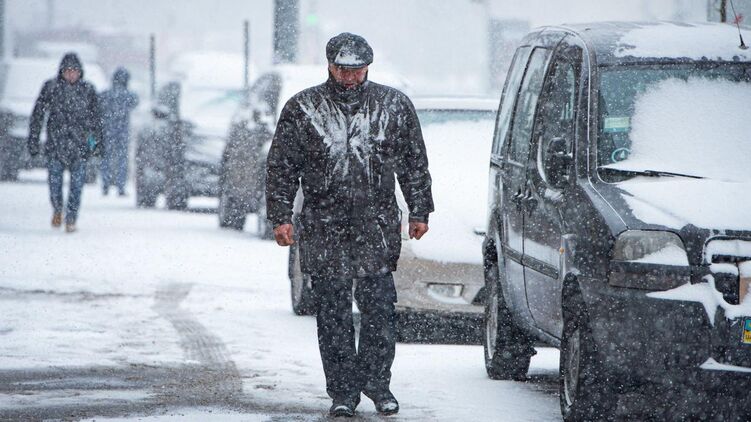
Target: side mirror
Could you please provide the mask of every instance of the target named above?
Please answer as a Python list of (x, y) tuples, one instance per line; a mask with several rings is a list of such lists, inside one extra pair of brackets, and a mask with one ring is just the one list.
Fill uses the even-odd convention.
[(544, 167), (545, 177), (548, 183), (552, 186), (559, 189), (563, 188), (569, 182), (569, 173), (573, 160), (573, 156), (568, 150), (567, 142), (564, 138), (556, 137), (549, 142), (545, 151), (544, 162)]
[(154, 106), (152, 109), (152, 116), (157, 119), (166, 119), (169, 115), (169, 114), (165, 107), (158, 106)]

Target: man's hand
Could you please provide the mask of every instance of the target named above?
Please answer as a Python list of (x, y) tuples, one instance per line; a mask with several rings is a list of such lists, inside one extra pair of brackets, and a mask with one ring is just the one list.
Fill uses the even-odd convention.
[(273, 230), (275, 238), (278, 245), (283, 246), (288, 246), (294, 244), (293, 235), (293, 225), (288, 223), (277, 226)]
[(409, 235), (410, 239), (415, 239), (420, 240), (423, 235), (428, 232), (429, 228), (427, 223), (417, 222), (409, 222)]

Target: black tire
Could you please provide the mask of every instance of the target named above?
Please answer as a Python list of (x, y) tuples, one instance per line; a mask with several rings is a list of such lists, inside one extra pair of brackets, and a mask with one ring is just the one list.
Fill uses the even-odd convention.
[(485, 308), (483, 344), (486, 372), (491, 379), (498, 380), (524, 380), (528, 371), (531, 357), (536, 353), (534, 349), (532, 339), (515, 323), (511, 314), (506, 305), (500, 285), (501, 273), (497, 260), (486, 258), (485, 269), (486, 286), (487, 292)]
[(13, 158), (6, 152), (0, 150), (0, 181), (17, 181), (19, 173), (18, 163), (14, 162)]
[(316, 310), (312, 290), (310, 283), (309, 275), (302, 273), (300, 263), (299, 249), (297, 245), (291, 245), (289, 251), (289, 275), (291, 291), (291, 299), (293, 312), (297, 315), (301, 316), (308, 315), (314, 315)]
[(136, 188), (136, 203), (137, 207), (144, 208), (151, 208), (155, 207), (157, 195), (150, 191), (144, 189), (140, 189)]
[(185, 210), (188, 206), (188, 198), (189, 196), (186, 189), (184, 180), (180, 179), (175, 180), (167, 180), (167, 187), (165, 191), (166, 207), (170, 210)]
[(217, 212), (220, 228), (228, 228), (241, 231), (244, 227), (246, 219), (246, 215), (239, 201), (225, 193), (221, 193), (219, 197), (219, 202)]
[(136, 174), (136, 206), (143, 208), (152, 208), (155, 206), (158, 195), (158, 190), (153, 186), (146, 182), (144, 174), (146, 169), (138, 168)]
[(266, 208), (265, 200), (260, 202), (257, 214), (257, 234), (259, 238), (266, 240), (274, 240), (273, 228), (267, 219)]
[(559, 393), (562, 416), (565, 421), (583, 421), (611, 420), (617, 404), (617, 392), (610, 388), (607, 372), (598, 358), (596, 345), (593, 340), (588, 317), (584, 303), (579, 293), (573, 293), (564, 298), (563, 310), (564, 326), (560, 357)]

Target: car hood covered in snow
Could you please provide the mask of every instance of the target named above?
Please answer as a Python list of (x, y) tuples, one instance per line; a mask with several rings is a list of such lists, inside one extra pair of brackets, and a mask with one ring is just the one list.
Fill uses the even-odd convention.
[(638, 177), (630, 180), (611, 185), (599, 185), (598, 190), (623, 221), (629, 229), (667, 228), (678, 231), (688, 225), (711, 230), (751, 231), (751, 198), (748, 194), (751, 190), (751, 182), (732, 182), (707, 179), (696, 179), (677, 177)]

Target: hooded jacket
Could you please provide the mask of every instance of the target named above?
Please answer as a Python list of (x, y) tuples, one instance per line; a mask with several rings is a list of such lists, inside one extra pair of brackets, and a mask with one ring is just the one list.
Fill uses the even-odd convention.
[(122, 145), (127, 145), (129, 137), (129, 131), (130, 113), (138, 104), (139, 100), (137, 95), (128, 90), (129, 73), (123, 68), (118, 68), (113, 75), (112, 85), (111, 89), (104, 91), (99, 98), (103, 124), (104, 135), (107, 142), (111, 147), (113, 142)]
[(354, 90), (347, 90), (330, 78), (326, 83), (303, 91), (292, 97), (283, 108), (270, 149), (267, 164), (267, 216), (274, 226), (291, 222), (296, 191), (301, 182), (304, 200), (298, 223), (302, 271), (317, 276), (337, 278), (363, 277), (395, 271), (401, 248), (400, 214), (395, 195), (395, 185), (397, 178), (410, 210), (410, 220), (426, 222), (433, 206), (427, 156), (418, 119), (411, 101), (396, 89), (367, 81)]
[[(31, 116), (28, 142), (29, 152), (38, 151), (40, 133), (46, 116), (47, 141), (45, 145), (45, 154), (69, 164), (78, 160), (87, 158), (92, 152), (87, 141), (91, 134), (99, 144), (99, 148), (103, 148), (101, 117), (96, 91), (93, 85), (84, 80), (83, 66), (75, 53), (68, 53), (62, 58), (57, 77), (45, 82), (37, 99)], [(63, 71), (68, 68), (80, 69), (81, 77), (74, 83), (68, 83), (63, 77)]]

